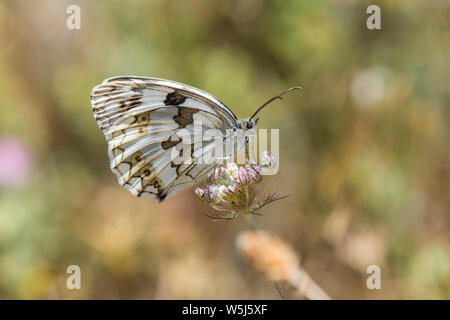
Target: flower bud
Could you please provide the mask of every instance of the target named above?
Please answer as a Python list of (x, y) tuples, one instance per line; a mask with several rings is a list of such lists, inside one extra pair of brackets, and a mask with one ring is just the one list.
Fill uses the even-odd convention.
[(260, 164), (263, 168), (269, 169), (274, 168), (276, 164), (276, 160), (272, 153), (270, 153), (269, 151), (265, 151), (261, 153)]
[(213, 183), (215, 178), (215, 174), (216, 170), (212, 170), (207, 174), (206, 179), (205, 178), (207, 184), (211, 184)]
[(228, 188), (228, 189), (231, 194), (235, 194), (238, 190), (238, 186), (235, 184), (231, 184), (233, 185), (229, 185)]
[(197, 187), (195, 190), (196, 195), (200, 198), (203, 199), (204, 197), (205, 192), (204, 191), (202, 188)]
[(231, 162), (227, 164), (226, 170), (228, 173), (228, 174), (232, 175), (233, 173), (238, 171), (238, 167), (239, 168), (237, 164), (233, 162)]
[(249, 184), (250, 180), (247, 169), (243, 167), (240, 167), (238, 173), (238, 180), (237, 180), (240, 185), (244, 186), (248, 184)]
[[(260, 182), (262, 179), (262, 177), (259, 171), (258, 169), (258, 171), (253, 168), (248, 168), (247, 170), (248, 174), (248, 178), (249, 177), (251, 181), (249, 182)], [(259, 167), (258, 168), (259, 170)]]
[(258, 164), (253, 160), (249, 159), (245, 159), (245, 164), (249, 166), (254, 166)]
[(211, 202), (210, 191), (210, 187), (207, 187), (207, 188), (202, 191), (204, 191), (203, 198), (205, 201), (210, 202)]
[(216, 179), (224, 175), (225, 171), (225, 168), (224, 167), (220, 167), (216, 169), (215, 172), (215, 179)]
[(260, 176), (261, 174), (261, 169), (260, 167), (255, 161), (246, 159), (246, 163), (245, 167), (249, 170), (253, 170), (259, 174)]

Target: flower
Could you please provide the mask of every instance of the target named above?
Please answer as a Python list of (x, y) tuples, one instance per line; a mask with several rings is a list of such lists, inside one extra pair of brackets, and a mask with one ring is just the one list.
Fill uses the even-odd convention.
[(29, 176), (31, 169), (31, 157), (27, 148), (18, 139), (10, 137), (0, 137), (0, 186), (16, 186), (22, 184)]
[[(199, 198), (207, 203), (216, 210), (226, 212), (227, 214), (213, 218), (233, 218), (240, 214), (257, 214), (256, 210), (271, 202), (282, 198), (273, 194), (268, 196), (261, 201), (257, 201), (257, 189), (258, 185), (262, 180), (262, 171), (261, 166), (252, 160), (246, 159), (244, 165), (240, 166), (233, 162), (229, 162), (224, 166), (218, 167), (207, 174), (206, 181), (207, 185), (203, 188), (197, 187), (195, 192)], [(261, 158), (265, 161), (264, 165), (274, 163), (269, 152), (264, 152)]]
[(274, 168), (276, 165), (276, 160), (274, 156), (268, 151), (264, 151), (263, 153), (262, 151), (260, 162), (262, 168), (269, 169)]

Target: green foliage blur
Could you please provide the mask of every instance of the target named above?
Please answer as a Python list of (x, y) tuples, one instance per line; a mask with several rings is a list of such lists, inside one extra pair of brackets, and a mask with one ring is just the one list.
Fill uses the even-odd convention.
[[(450, 298), (450, 112), (449, 107), (450, 1), (269, 0), (109, 1), (14, 0), (0, 2), (0, 142), (0, 161), (12, 166), (2, 171), (5, 178), (0, 185), (0, 298), (25, 299), (121, 299), (239, 299), (278, 298), (272, 284), (248, 266), (234, 247), (237, 233), (248, 228), (242, 219), (213, 222), (204, 215), (214, 212), (196, 198), (191, 188), (181, 191), (160, 205), (151, 199), (135, 198), (119, 186), (109, 168), (106, 142), (93, 117), (89, 100), (91, 89), (105, 78), (117, 75), (151, 76), (179, 81), (202, 89), (219, 98), (240, 117), (249, 116), (262, 102), (294, 85), (304, 87), (262, 111), (259, 128), (280, 128), (280, 169), (269, 189), (292, 196), (265, 208), (261, 217), (256, 217), (257, 226), (280, 236), (295, 248), (303, 266), (333, 299)], [(66, 289), (66, 267), (78, 264), (82, 274), (81, 290)], [(381, 290), (368, 290), (366, 284), (368, 265), (379, 265), (382, 273)], [(367, 30), (367, 5), (378, 4), (381, 8), (381, 30)], [(68, 30), (66, 8), (73, 3), (81, 7), (81, 30)]]

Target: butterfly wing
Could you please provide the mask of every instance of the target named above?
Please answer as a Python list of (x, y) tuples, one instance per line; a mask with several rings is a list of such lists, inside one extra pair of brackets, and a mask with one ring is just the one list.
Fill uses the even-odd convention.
[(91, 96), (91, 102), (95, 119), (107, 139), (111, 170), (116, 174), (120, 184), (136, 196), (150, 196), (162, 201), (177, 190), (193, 183), (199, 177), (211, 169), (214, 164), (174, 162), (173, 153), (179, 142), (173, 139), (173, 134), (182, 129), (190, 133), (191, 155), (194, 158), (202, 157), (204, 153), (211, 149), (217, 141), (202, 141), (202, 134), (196, 135), (194, 130), (217, 129), (225, 133), (226, 129), (236, 126), (236, 117), (225, 105), (209, 94), (198, 89), (176, 82), (153, 78), (127, 77), (117, 77), (108, 79), (93, 89)]

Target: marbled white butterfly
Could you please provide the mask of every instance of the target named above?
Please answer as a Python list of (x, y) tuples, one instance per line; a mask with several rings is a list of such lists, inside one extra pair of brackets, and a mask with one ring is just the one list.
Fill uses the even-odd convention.
[[(291, 88), (263, 104), (250, 118), (238, 119), (228, 107), (211, 95), (199, 89), (177, 82), (163, 79), (128, 76), (121, 76), (107, 79), (93, 89), (90, 97), (95, 119), (107, 139), (111, 170), (116, 174), (119, 184), (136, 196), (149, 196), (162, 201), (177, 190), (193, 183), (214, 167), (219, 157), (213, 152), (229, 145), (232, 140), (237, 137), (236, 132), (241, 132), (246, 139), (255, 133), (257, 121), (253, 119), (265, 106), (282, 95), (298, 87)], [(222, 135), (220, 139), (206, 139), (204, 135), (198, 134), (197, 130), (214, 130)], [(188, 162), (185, 157), (175, 162), (174, 154), (182, 156), (180, 148), (181, 142), (190, 149)], [(212, 154), (212, 161), (199, 161), (207, 154)], [(224, 159), (231, 156), (227, 148)], [(237, 145), (238, 152), (243, 147), (242, 143)], [(232, 153), (235, 146), (233, 141)]]

